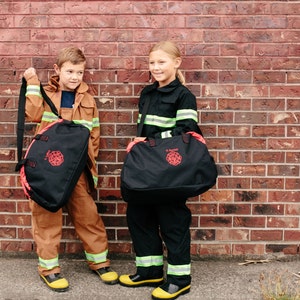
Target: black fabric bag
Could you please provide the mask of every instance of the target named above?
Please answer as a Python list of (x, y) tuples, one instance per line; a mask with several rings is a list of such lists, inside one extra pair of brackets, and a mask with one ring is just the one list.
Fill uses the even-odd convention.
[(34, 201), (44, 208), (52, 212), (56, 212), (66, 204), (80, 176), (84, 170), (87, 164), (88, 142), (90, 133), (88, 128), (84, 126), (71, 121), (63, 120), (59, 115), (56, 108), (44, 91), (41, 84), (41, 92), (44, 99), (50, 107), (53, 113), (59, 117), (57, 121), (50, 124), (34, 137), (25, 154), (22, 160), (22, 154), (24, 127), (25, 120), (26, 82), (23, 78), (19, 99), (18, 124), (17, 135), (18, 157), (18, 162), (16, 166), (16, 171), (20, 171), (20, 178), (22, 186), (26, 196)]
[[(215, 185), (216, 181), (218, 175), (216, 165), (213, 158), (209, 153), (204, 138), (199, 134), (194, 132), (190, 132), (182, 135), (169, 138), (159, 139), (150, 139), (146, 141), (130, 143), (127, 148), (127, 152), (121, 173), (121, 193), (124, 201), (132, 203), (145, 204), (165, 203), (184, 200), (189, 197), (197, 196), (205, 192)], [(146, 113), (149, 103), (149, 98), (143, 110), (140, 124), (138, 130), (138, 136), (140, 135)]]

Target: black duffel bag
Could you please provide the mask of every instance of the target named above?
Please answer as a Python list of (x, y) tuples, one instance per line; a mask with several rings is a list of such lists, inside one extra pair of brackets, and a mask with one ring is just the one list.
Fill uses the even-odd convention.
[(121, 193), (124, 201), (131, 203), (147, 204), (167, 202), (181, 201), (184, 199), (202, 194), (214, 186), (218, 175), (216, 165), (206, 146), (204, 138), (200, 134), (193, 132), (190, 132), (177, 136), (161, 139), (150, 139), (146, 141), (134, 142), (130, 143), (127, 148), (127, 153), (121, 173)]
[(71, 121), (61, 119), (56, 108), (41, 86), (41, 92), (44, 99), (50, 107), (53, 113), (58, 116), (58, 120), (50, 124), (46, 127), (34, 137), (25, 154), (22, 160), (23, 135), (24, 133), (26, 90), (26, 80), (23, 78), (19, 99), (17, 141), (18, 155), (18, 162), (15, 170), (20, 172), (20, 179), (25, 195), (37, 203), (44, 208), (52, 212), (56, 212), (67, 203), (80, 176), (86, 167), (88, 154), (88, 144), (90, 133), (89, 129), (83, 125), (77, 124)]

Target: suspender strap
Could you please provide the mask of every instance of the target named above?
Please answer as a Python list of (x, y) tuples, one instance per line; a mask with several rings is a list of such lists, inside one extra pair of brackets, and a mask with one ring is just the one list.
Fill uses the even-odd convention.
[(145, 101), (142, 111), (141, 119), (139, 125), (138, 124), (137, 136), (140, 137), (142, 133), (142, 129), (144, 124), (147, 112), (150, 104), (150, 100), (151, 100), (150, 96), (148, 96)]
[[(22, 160), (23, 142), (24, 135), (25, 119), (25, 111), (26, 95), (27, 83), (24, 77), (23, 76), (19, 96), (18, 112), (17, 125), (17, 156), (18, 162), (15, 168), (15, 171), (19, 171), (21, 167), (25, 162), (25, 160)], [(53, 113), (60, 118), (62, 118), (61, 117), (58, 113), (57, 109), (51, 100), (47, 95), (44, 90), (42, 84), (40, 84), (40, 90), (43, 98), (49, 106)]]

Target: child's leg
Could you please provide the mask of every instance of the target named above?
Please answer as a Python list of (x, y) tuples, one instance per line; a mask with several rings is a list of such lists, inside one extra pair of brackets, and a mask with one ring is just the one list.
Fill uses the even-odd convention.
[(62, 229), (62, 209), (54, 213), (47, 210), (42, 207), (36, 203), (32, 200), (30, 200), (30, 206), (32, 214), (32, 232), (37, 248), (37, 253), (39, 258), (39, 262), (38, 269), (40, 275), (47, 275), (56, 273), (60, 273), (60, 269), (58, 261), (58, 255)]
[(168, 255), (167, 259), (168, 263), (167, 274), (167, 281), (173, 284), (182, 286), (189, 285), (191, 282), (190, 268), (191, 270), (190, 253), (190, 247), (191, 239), (190, 234), (191, 212), (186, 206), (184, 202), (171, 205), (162, 205), (159, 210), (160, 214), (160, 221), (162, 237), (166, 245), (168, 251)]
[(133, 243), (133, 245), (136, 255), (136, 265), (137, 267), (136, 274), (132, 275), (122, 275), (120, 278), (120, 283), (125, 286), (136, 286), (153, 285), (155, 286), (163, 282), (163, 252), (162, 241), (159, 232), (159, 226), (156, 215), (156, 207), (150, 205), (148, 206), (128, 204), (127, 211), (127, 221)]
[(58, 256), (60, 242), (62, 229), (62, 209), (54, 213), (48, 211), (37, 204), (32, 200), (30, 200), (30, 206), (32, 213), (32, 231), (33, 237), (37, 246), (37, 253), (39, 258), (38, 271), (41, 278), (49, 288), (57, 292), (63, 292), (69, 289), (68, 281), (60, 275), (60, 271)]

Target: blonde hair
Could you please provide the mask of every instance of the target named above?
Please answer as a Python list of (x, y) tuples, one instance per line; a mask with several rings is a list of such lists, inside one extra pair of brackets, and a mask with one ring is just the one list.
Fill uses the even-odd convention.
[[(152, 46), (152, 47), (149, 52), (149, 54), (154, 51), (161, 50), (165, 52), (173, 58), (181, 58), (181, 54), (179, 49), (177, 45), (174, 42), (170, 41), (162, 41)], [(182, 70), (177, 69), (176, 72), (176, 76), (183, 85), (185, 85), (185, 78), (181, 71)]]
[(79, 48), (75, 47), (66, 47), (68, 48), (64, 48), (59, 52), (56, 63), (59, 68), (61, 68), (64, 63), (68, 61), (75, 65), (85, 62), (86, 62), (86, 59), (83, 53)]

